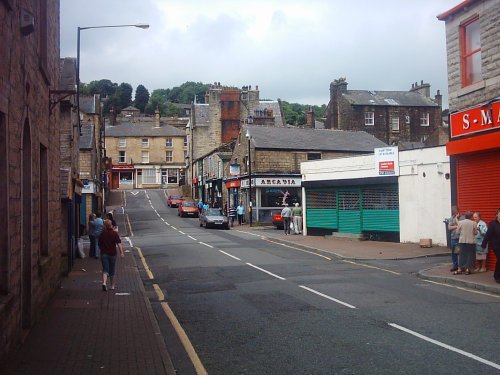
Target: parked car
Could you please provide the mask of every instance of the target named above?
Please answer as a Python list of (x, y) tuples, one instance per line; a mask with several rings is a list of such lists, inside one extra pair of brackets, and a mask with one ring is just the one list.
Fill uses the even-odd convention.
[(200, 227), (206, 226), (206, 228), (213, 227), (220, 227), (225, 229), (229, 229), (228, 217), (223, 215), (221, 208), (209, 208), (203, 210), (199, 215), (199, 219)]
[(274, 213), (272, 216), (272, 222), (276, 229), (284, 229), (284, 225), (282, 215), (281, 217), (281, 213)]
[(193, 217), (197, 217), (199, 216), (199, 212), (196, 203), (192, 201), (188, 201), (184, 200), (179, 203), (178, 208), (178, 216), (184, 217), (187, 216)]
[(184, 198), (183, 196), (169, 195), (167, 198), (167, 205), (170, 207), (178, 207), (180, 202), (184, 200)]

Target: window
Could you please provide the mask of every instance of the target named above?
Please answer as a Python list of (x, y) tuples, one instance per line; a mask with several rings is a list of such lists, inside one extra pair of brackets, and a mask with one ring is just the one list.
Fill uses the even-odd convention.
[(126, 138), (118, 138), (118, 147), (122, 148), (126, 147)]
[(429, 126), (429, 113), (423, 113), (420, 119), (420, 126)]
[(170, 184), (177, 184), (178, 182), (178, 170), (176, 169), (168, 169), (167, 172), (168, 173), (167, 182)]
[(166, 138), (166, 147), (173, 147), (173, 139), (171, 138)]
[(142, 138), (141, 142), (142, 148), (149, 148), (149, 139), (147, 138)]
[(173, 151), (166, 151), (166, 162), (171, 163), (173, 162)]
[(119, 163), (126, 163), (126, 152), (124, 151), (119, 151), (119, 155), (118, 160)]
[(156, 182), (156, 173), (155, 169), (143, 169), (142, 178), (143, 185), (144, 184), (155, 184)]
[(141, 154), (141, 163), (149, 163), (149, 151), (142, 151)]
[(321, 160), (322, 157), (321, 153), (317, 152), (312, 152), (307, 154), (307, 160)]
[(374, 112), (365, 112), (365, 126), (373, 126), (374, 124)]
[(188, 140), (187, 136), (185, 137), (184, 138), (184, 147), (187, 147), (188, 145)]
[(468, 86), (482, 79), (481, 70), (481, 56), (480, 33), (480, 27), (479, 18), (476, 17), (461, 26), (461, 54), (462, 82), (462, 86)]
[(391, 131), (394, 132), (399, 132), (399, 117), (391, 116), (390, 119)]

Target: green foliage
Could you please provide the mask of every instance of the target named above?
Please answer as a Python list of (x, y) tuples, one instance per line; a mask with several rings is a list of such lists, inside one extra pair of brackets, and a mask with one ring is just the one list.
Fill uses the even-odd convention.
[(182, 116), (184, 111), (171, 103), (186, 104), (194, 103), (195, 95), (197, 103), (203, 103), (204, 101), (205, 93), (208, 91), (209, 85), (198, 82), (186, 82), (179, 86), (169, 89), (158, 89), (153, 91), (145, 110), (146, 114), (154, 114), (157, 107), (160, 111), (161, 116), (171, 117), (176, 116)]
[(284, 101), (282, 101), (283, 114), (285, 118), (287, 124), (298, 126), (303, 126), (306, 121), (306, 114), (311, 107), (314, 112), (316, 120), (318, 120), (324, 117), (326, 112), (326, 105), (319, 106), (315, 105), (311, 106), (306, 104), (291, 103)]
[(132, 104), (132, 95), (133, 89), (131, 85), (127, 83), (121, 83), (118, 87), (116, 91), (115, 95), (117, 98), (119, 103), (120, 109), (122, 109)]
[(149, 91), (142, 85), (138, 85), (136, 89), (135, 94), (134, 106), (140, 110), (142, 112), (144, 112), (145, 108), (149, 101), (150, 95), (149, 96)]

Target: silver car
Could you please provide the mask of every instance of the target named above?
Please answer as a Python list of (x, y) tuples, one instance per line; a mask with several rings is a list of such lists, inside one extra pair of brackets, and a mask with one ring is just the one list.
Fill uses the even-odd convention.
[(218, 208), (209, 208), (204, 210), (200, 213), (199, 218), (200, 227), (206, 226), (206, 228), (213, 227), (220, 227), (225, 229), (229, 229), (229, 225), (228, 218), (222, 214), (222, 210)]

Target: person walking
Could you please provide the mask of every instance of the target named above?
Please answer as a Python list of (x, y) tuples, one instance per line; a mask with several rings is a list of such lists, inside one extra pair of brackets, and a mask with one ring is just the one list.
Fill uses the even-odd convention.
[(197, 205), (199, 213), (202, 213), (203, 207), (203, 201), (200, 199)]
[(481, 247), (485, 250), (489, 242), (490, 243), (495, 253), (496, 257), (496, 264), (494, 272), (494, 278), (497, 283), (500, 283), (500, 208), (496, 212), (496, 218), (488, 224), (488, 228), (483, 240)]
[(290, 227), (292, 215), (292, 211), (288, 205), (289, 204), (285, 203), (285, 207), (282, 209), (281, 213), (282, 219), (283, 217), (284, 229), (285, 235), (289, 235), (291, 230)]
[(471, 219), (473, 215), (471, 211), (467, 211), (464, 219), (459, 221), (456, 230), (459, 235), (459, 241), (458, 246), (460, 247), (459, 264), (458, 270), (452, 274), (463, 274), (470, 275), (475, 265), (475, 237), (477, 233), (477, 223)]
[(235, 206), (234, 205), (230, 207), (229, 212), (229, 216), (231, 228), (232, 227), (234, 226), (234, 222), (237, 215), (237, 210)]
[(112, 226), (114, 230), (118, 230), (118, 228), (115, 220), (114, 219), (112, 212), (108, 212), (106, 215), (106, 219), (110, 220), (112, 222)]
[[(95, 226), (94, 234), (96, 242), (98, 243), (99, 239), (100, 236), (103, 231), (104, 227), (104, 222), (102, 218), (100, 217), (102, 216), (101, 212), (97, 212), (96, 214), (96, 218), (94, 220), (94, 228)], [(99, 247), (96, 247), (94, 258), (98, 259), (100, 254)]]
[(96, 217), (95, 214), (91, 213), (90, 215), (89, 213), (88, 224), (88, 230), (89, 238), (90, 242), (89, 257), (95, 257), (96, 255), (96, 246), (95, 227), (95, 223), (94, 221)]
[(452, 216), (448, 220), (448, 230), (450, 230), (450, 243), (451, 251), (452, 267), (449, 272), (454, 272), (458, 270), (458, 255), (455, 251), (458, 244), (459, 236), (456, 230), (458, 226), (458, 221), (462, 219), (460, 215), (459, 210), (457, 206), (452, 206), (451, 209)]
[(475, 212), (473, 215), (473, 219), (477, 224), (477, 233), (475, 238), (476, 240), (476, 260), (478, 263), (478, 267), (473, 272), (486, 272), (486, 265), (487, 249), (482, 249), (482, 242), (487, 231), (487, 226), (485, 222), (481, 220), (481, 216), (479, 212)]
[(292, 209), (293, 225), (294, 230), (294, 234), (301, 234), (302, 232), (302, 209), (299, 205), (299, 203), (295, 203), (295, 205)]
[(115, 276), (116, 268), (117, 248), (122, 258), (124, 256), (124, 252), (120, 237), (117, 231), (114, 231), (111, 220), (104, 220), (104, 230), (100, 236), (98, 244), (101, 251), (102, 275), (102, 290), (107, 292), (107, 280), (109, 276), (111, 290), (116, 289), (116, 278)]
[(241, 201), (237, 208), (237, 212), (238, 220), (239, 225), (242, 225), (243, 223), (245, 211), (245, 207), (243, 205)]

